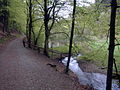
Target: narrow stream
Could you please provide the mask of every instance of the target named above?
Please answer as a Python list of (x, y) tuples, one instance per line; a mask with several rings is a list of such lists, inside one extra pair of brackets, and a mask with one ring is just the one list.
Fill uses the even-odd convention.
[[(75, 73), (79, 79), (80, 84), (84, 85), (88, 85), (91, 86), (96, 90), (105, 90), (106, 86), (106, 78), (107, 76), (103, 74), (99, 73), (93, 73), (95, 72), (91, 73), (83, 72), (79, 66), (77, 62), (76, 57), (71, 57), (70, 62), (69, 69)], [(120, 87), (116, 84), (117, 82), (118, 81), (114, 80), (113, 79), (112, 90), (120, 90)], [(65, 57), (62, 61), (62, 63), (66, 66), (68, 59), (68, 57)]]

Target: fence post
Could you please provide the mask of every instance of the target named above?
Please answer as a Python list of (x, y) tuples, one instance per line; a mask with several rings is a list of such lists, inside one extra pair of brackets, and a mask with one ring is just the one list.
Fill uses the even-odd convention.
[(38, 47), (38, 53), (40, 53), (40, 47)]
[(60, 53), (60, 58), (62, 58), (62, 53)]
[(23, 39), (23, 45), (25, 48), (25, 41)]

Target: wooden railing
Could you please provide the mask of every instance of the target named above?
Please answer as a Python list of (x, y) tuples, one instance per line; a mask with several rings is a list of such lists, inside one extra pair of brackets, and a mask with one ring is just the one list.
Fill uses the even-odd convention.
[[(68, 56), (68, 53), (63, 53), (56, 50), (49, 49), (48, 51), (50, 55), (49, 54), (50, 58), (54, 59), (58, 58), (57, 59), (65, 58), (64, 57)], [(44, 48), (41, 47), (33, 44), (34, 43), (29, 43), (28, 42), (26, 38), (23, 38), (23, 45), (24, 47), (28, 47), (29, 44), (30, 44), (30, 48), (34, 50), (37, 50), (39, 52), (37, 53), (42, 53), (43, 55)]]

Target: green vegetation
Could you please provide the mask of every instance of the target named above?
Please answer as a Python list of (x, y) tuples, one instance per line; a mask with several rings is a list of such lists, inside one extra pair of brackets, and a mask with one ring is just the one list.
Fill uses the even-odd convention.
[(7, 41), (11, 40), (14, 36), (9, 36), (11, 35), (0, 38), (0, 44), (2, 44), (6, 42)]
[(68, 53), (68, 46), (62, 46), (58, 47), (54, 47), (53, 50), (55, 50), (59, 51), (63, 53)]
[[(76, 49), (76, 47), (73, 47), (73, 50), (72, 50), (75, 55), (77, 53), (74, 51), (77, 51), (83, 55), (76, 58), (79, 60), (91, 60), (95, 62), (96, 64), (97, 65), (101, 67), (107, 67), (107, 64), (108, 60), (107, 62), (108, 58), (108, 42), (104, 41), (100, 42), (92, 42), (85, 46), (80, 46), (80, 44), (78, 48), (78, 45)], [(119, 67), (120, 63), (120, 48), (118, 47), (116, 47), (115, 50), (115, 57), (118, 68), (119, 69), (120, 69), (120, 65)], [(62, 46), (53, 48), (55, 50), (59, 51), (63, 53), (68, 53), (68, 46)]]
[(79, 59), (88, 60), (93, 60), (100, 66), (107, 66), (107, 62), (108, 54), (107, 55), (108, 51), (107, 52), (108, 48), (108, 45), (105, 41), (105, 43), (101, 42), (102, 43), (97, 42), (99, 43), (91, 43), (90, 46), (90, 51), (88, 48), (87, 52), (84, 53), (83, 56), (80, 56)]

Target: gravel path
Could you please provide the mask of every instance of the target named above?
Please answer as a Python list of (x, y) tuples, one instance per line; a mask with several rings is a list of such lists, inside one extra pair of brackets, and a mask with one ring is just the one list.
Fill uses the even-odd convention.
[(49, 67), (51, 66), (46, 65), (46, 63), (49, 59), (48, 58), (44, 56), (31, 51), (32, 50), (27, 49), (22, 46), (22, 39), (20, 38), (18, 38), (9, 43), (6, 48), (0, 55), (0, 90), (84, 90), (86, 89), (76, 87), (71, 79), (66, 75), (62, 73), (56, 71), (52, 68)]

